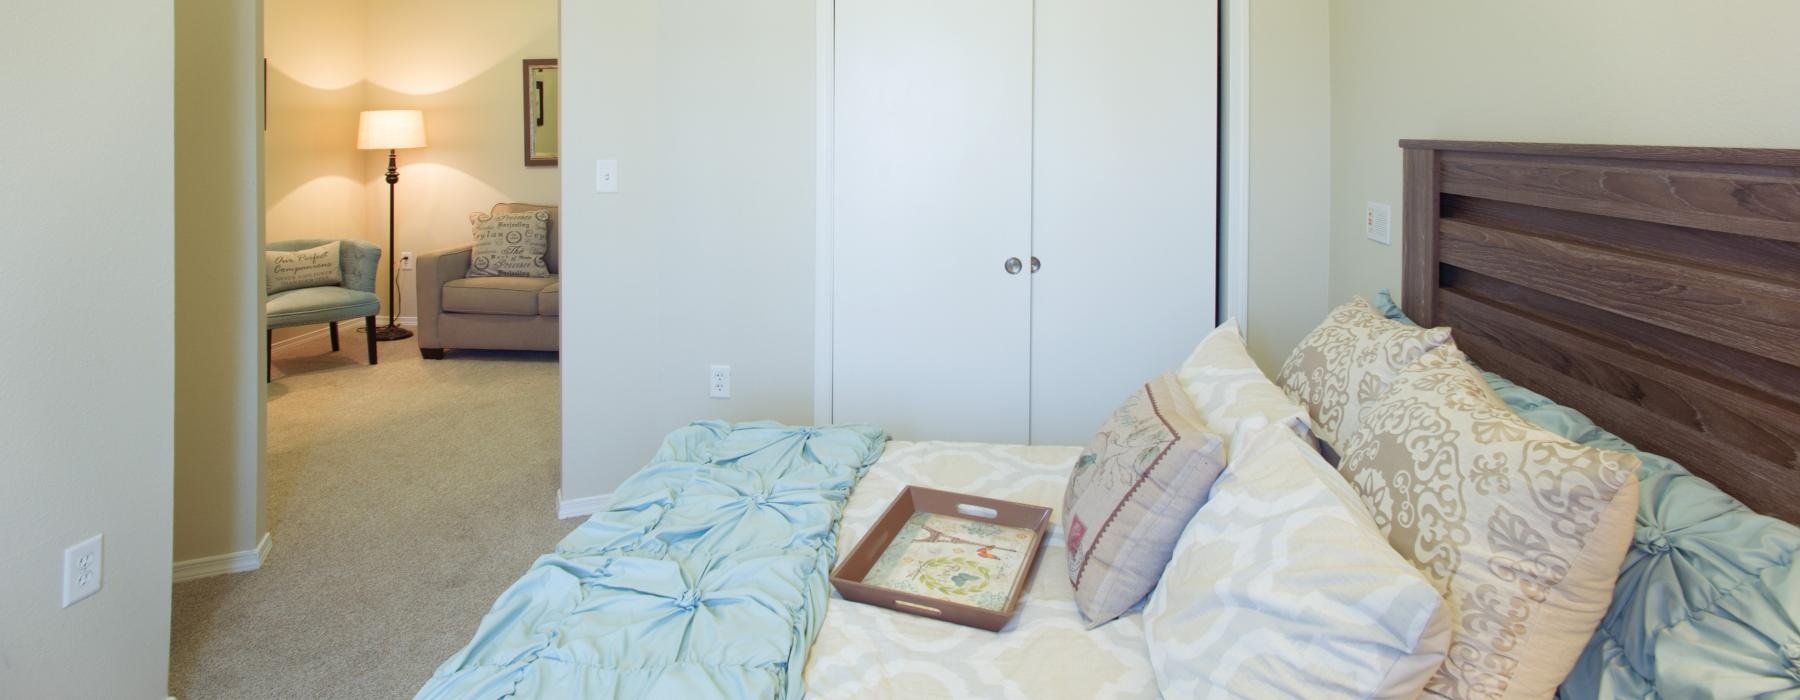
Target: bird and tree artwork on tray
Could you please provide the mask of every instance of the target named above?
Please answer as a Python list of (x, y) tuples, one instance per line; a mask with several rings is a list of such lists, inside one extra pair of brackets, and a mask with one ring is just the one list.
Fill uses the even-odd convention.
[(1005, 610), (1009, 595), (1022, 572), (1033, 535), (1031, 529), (1004, 526), (933, 513), (920, 512), (912, 515), (864, 579), (867, 584), (994, 611)]

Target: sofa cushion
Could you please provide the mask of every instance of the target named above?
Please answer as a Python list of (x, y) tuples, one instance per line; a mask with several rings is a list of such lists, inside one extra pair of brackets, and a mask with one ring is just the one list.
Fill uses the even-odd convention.
[(265, 270), (266, 292), (270, 294), (307, 287), (338, 286), (343, 279), (340, 263), (340, 242), (334, 241), (316, 247), (295, 251), (279, 251), (265, 250)]
[(550, 275), (545, 257), (548, 250), (550, 215), (546, 209), (537, 211), (495, 215), (477, 212), (470, 215), (475, 244), (467, 277), (506, 276), (544, 278)]
[(535, 316), (539, 313), (538, 294), (556, 282), (556, 278), (504, 277), (477, 277), (452, 280), (444, 285), (441, 306), (445, 312)]
[(380, 311), (380, 299), (373, 293), (331, 286), (302, 288), (269, 295), (266, 300), (267, 327), (271, 328), (322, 323), (374, 315)]
[(498, 203), (491, 208), (490, 215), (499, 215), (543, 210), (549, 212), (550, 216), (548, 232), (548, 248), (545, 256), (548, 272), (553, 276), (559, 274), (559, 206), (522, 203)]
[(543, 289), (539, 294), (538, 301), (539, 315), (553, 317), (560, 317), (560, 283), (556, 282)]

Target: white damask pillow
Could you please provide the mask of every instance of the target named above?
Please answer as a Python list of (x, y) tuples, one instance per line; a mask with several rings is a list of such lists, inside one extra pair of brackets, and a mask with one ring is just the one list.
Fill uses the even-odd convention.
[(1178, 370), (1178, 377), (1188, 397), (1192, 399), (1207, 426), (1214, 432), (1229, 440), (1228, 459), (1232, 459), (1244, 439), (1266, 425), (1275, 424), (1289, 428), (1306, 440), (1313, 440), (1310, 418), (1305, 409), (1295, 403), (1265, 375), (1250, 356), (1235, 319), (1231, 319), (1208, 334)]
[(1185, 528), (1172, 559), (1143, 613), (1151, 661), (1163, 697), (1308, 698), (1312, 697), (1415, 698), (1443, 661), (1451, 639), (1449, 606), (1421, 573), (1392, 549), (1349, 486), (1318, 453), (1290, 430), (1270, 426), (1252, 434), (1244, 451), (1216, 482), (1211, 497)]
[(1385, 397), (1365, 409), (1360, 432), (1348, 441), (1339, 466), (1395, 550), (1412, 562), (1453, 605), (1453, 636), (1447, 661), (1425, 688), (1430, 695), (1455, 698), (1544, 698), (1553, 695), (1587, 645), (1610, 602), (1620, 567), (1634, 532), (1638, 498), (1635, 455), (1579, 445), (1513, 414), (1453, 343), (1431, 350), (1397, 377)]
[(1396, 374), (1428, 351), (1450, 340), (1449, 328), (1422, 328), (1389, 320), (1360, 296), (1337, 308), (1296, 347), (1283, 366), (1275, 381), (1296, 401), (1309, 410), (1317, 436), (1341, 455), (1347, 440), (1359, 430), (1363, 408), (1381, 397)]

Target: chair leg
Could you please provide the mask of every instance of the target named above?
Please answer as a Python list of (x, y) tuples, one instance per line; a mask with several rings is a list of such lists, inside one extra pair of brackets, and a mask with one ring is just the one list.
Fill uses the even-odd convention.
[(376, 317), (373, 315), (365, 317), (367, 347), (369, 364), (372, 366), (378, 364), (377, 347), (377, 340)]
[(272, 381), (272, 329), (266, 330), (265, 357), (265, 383)]
[(332, 320), (329, 324), (329, 333), (331, 344), (331, 348), (332, 352), (338, 352), (340, 348), (338, 330), (338, 322)]
[(437, 360), (445, 359), (446, 349), (442, 348), (420, 348), (422, 359)]

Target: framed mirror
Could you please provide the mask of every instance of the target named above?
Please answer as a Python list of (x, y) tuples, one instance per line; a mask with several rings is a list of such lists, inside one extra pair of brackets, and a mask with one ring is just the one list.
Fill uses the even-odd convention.
[(558, 60), (553, 59), (527, 59), (523, 61), (524, 87), (524, 145), (526, 166), (556, 166), (558, 162), (559, 140), (559, 97)]

